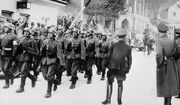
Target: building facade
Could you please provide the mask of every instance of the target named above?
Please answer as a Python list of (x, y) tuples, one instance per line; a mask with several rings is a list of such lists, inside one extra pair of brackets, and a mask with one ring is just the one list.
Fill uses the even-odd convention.
[(63, 12), (62, 13), (64, 12), (59, 10), (59, 9), (62, 4), (55, 2), (53, 2), (49, 0), (28, 0), (29, 3), (30, 1), (30, 9), (17, 9), (17, 1), (21, 1), (19, 0), (1, 0), (0, 7), (0, 15), (3, 15), (7, 17), (11, 17), (16, 20), (20, 17), (23, 16), (27, 17), (30, 23), (31, 22), (40, 23), (48, 25), (56, 25), (57, 23), (57, 19), (59, 12)]
[(141, 34), (143, 33), (145, 28), (147, 25), (147, 24), (151, 25), (150, 19), (151, 15), (150, 6), (146, 1), (142, 0), (126, 0), (126, 6), (128, 10), (129, 11), (125, 14), (127, 15), (120, 15), (120, 18), (116, 20), (116, 28), (122, 27), (127, 29), (128, 30), (130, 31), (128, 32), (133, 32), (137, 34)]

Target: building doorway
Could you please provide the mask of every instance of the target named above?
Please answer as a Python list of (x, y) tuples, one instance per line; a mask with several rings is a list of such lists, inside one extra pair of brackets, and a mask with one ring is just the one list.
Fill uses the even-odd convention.
[(121, 28), (125, 28), (123, 29), (129, 30), (129, 21), (126, 19), (124, 19), (121, 24)]

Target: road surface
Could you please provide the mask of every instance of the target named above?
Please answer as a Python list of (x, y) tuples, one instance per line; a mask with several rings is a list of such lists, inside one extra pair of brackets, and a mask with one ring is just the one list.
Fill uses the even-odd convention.
[[(66, 77), (64, 72), (63, 76), (62, 85), (59, 86), (57, 91), (56, 92), (52, 92), (52, 97), (48, 99), (44, 98), (46, 91), (46, 89), (47, 85), (41, 74), (38, 80), (37, 84), (35, 88), (31, 88), (31, 82), (28, 78), (25, 88), (25, 92), (23, 93), (16, 93), (15, 90), (18, 89), (20, 83), (20, 79), (16, 79), (14, 85), (12, 86), (8, 89), (3, 89), (1, 88), (4, 84), (4, 80), (0, 80), (0, 105), (101, 105), (101, 102), (104, 101), (106, 93), (106, 81), (102, 81), (100, 80), (100, 76), (96, 75), (96, 70), (94, 69), (94, 73), (93, 77), (92, 84), (86, 84), (86, 79), (83, 78), (83, 74), (78, 73), (79, 79), (77, 82), (76, 88), (72, 90), (69, 89), (70, 83), (69, 81), (70, 77)], [(133, 63), (132, 68), (130, 72), (127, 76), (127, 80), (124, 83), (123, 100), (122, 98), (123, 104), (121, 105), (163, 105), (163, 98), (157, 98), (156, 95), (156, 72), (155, 55), (154, 53), (149, 56), (145, 56), (142, 52), (133, 52)], [(115, 80), (114, 85), (114, 86), (111, 105), (117, 105), (117, 83)], [(172, 105), (180, 105), (180, 100), (173, 98), (172, 101)]]

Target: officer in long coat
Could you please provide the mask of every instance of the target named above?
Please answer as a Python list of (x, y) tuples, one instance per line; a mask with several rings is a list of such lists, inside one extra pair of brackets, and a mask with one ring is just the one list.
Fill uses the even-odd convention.
[(175, 53), (175, 57), (174, 55), (177, 65), (177, 68), (179, 80), (179, 95), (175, 98), (180, 98), (180, 29), (175, 29), (175, 37), (176, 47), (175, 51), (176, 49)]
[(167, 105), (171, 105), (171, 97), (174, 96), (178, 95), (179, 91), (178, 90), (178, 84), (179, 80), (178, 79), (176, 65), (175, 61), (173, 57), (174, 56), (174, 52), (175, 44), (174, 39), (170, 39), (167, 34), (168, 28), (164, 23), (161, 23), (158, 25), (159, 37), (156, 42), (157, 46), (156, 56), (157, 68), (157, 96), (160, 97), (164, 97), (164, 104)]
[(36, 56), (39, 52), (39, 51), (36, 44), (30, 36), (30, 30), (27, 28), (25, 28), (23, 33), (24, 37), (21, 41), (18, 47), (17, 46), (17, 51), (16, 55), (18, 60), (18, 68), (21, 73), (20, 75), (21, 79), (21, 81), (20, 86), (18, 90), (16, 90), (17, 93), (21, 93), (24, 92), (24, 88), (26, 81), (26, 79), (27, 77), (31, 79), (32, 85), (32, 87), (35, 87), (35, 83), (36, 79), (33, 75), (30, 74), (30, 67), (32, 63), (33, 59), (32, 60), (34, 53)]
[(5, 76), (5, 85), (3, 87), (4, 89), (9, 88), (9, 80), (12, 79), (13, 79), (13, 75), (10, 68), (11, 68), (11, 66), (13, 59), (14, 58), (13, 53), (15, 49), (14, 46), (15, 42), (19, 41), (18, 40), (18, 39), (14, 33), (13, 34), (14, 26), (10, 23), (5, 23), (4, 25), (4, 29), (5, 33), (6, 34), (2, 35), (4, 37), (1, 37), (0, 42), (1, 40), (1, 46), (0, 44), (1, 50), (1, 67), (2, 65), (1, 69), (3, 72)]
[(41, 55), (42, 53), (42, 63), (41, 61), (42, 69), (42, 73), (45, 80), (47, 80), (47, 92), (45, 96), (45, 98), (50, 98), (52, 94), (51, 93), (53, 84), (54, 86), (54, 91), (55, 89), (56, 91), (57, 87), (59, 81), (55, 78), (55, 73), (56, 73), (59, 61), (57, 54), (57, 51), (58, 41), (55, 40), (55, 34), (54, 30), (50, 29), (48, 35), (48, 40), (45, 42), (43, 47), (42, 48)]
[(131, 67), (132, 61), (131, 51), (131, 47), (130, 46), (126, 44), (125, 39), (127, 33), (125, 29), (119, 29), (116, 34), (118, 37), (118, 42), (112, 44), (112, 45), (109, 52), (108, 53), (108, 57), (105, 64), (105, 68), (106, 67), (110, 70), (107, 73), (107, 79), (108, 77), (107, 84), (107, 89), (106, 100), (101, 103), (104, 104), (110, 104), (111, 102), (111, 97), (112, 93), (113, 85), (114, 78), (116, 78), (118, 83), (118, 105), (121, 105), (122, 103), (121, 99), (122, 95), (123, 87), (123, 81), (127, 80), (126, 79), (126, 75), (129, 71)]

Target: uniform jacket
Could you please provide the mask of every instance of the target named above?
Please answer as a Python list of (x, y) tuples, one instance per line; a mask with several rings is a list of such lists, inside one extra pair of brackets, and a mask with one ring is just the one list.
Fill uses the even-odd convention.
[(43, 56), (42, 61), (42, 65), (46, 65), (57, 64), (58, 62), (57, 51), (58, 41), (51, 39), (49, 39), (44, 45), (42, 49), (42, 58)]
[[(175, 60), (173, 60), (174, 50), (174, 46), (175, 44), (173, 39), (170, 39), (165, 35), (163, 36), (157, 40), (156, 44), (157, 44), (156, 60), (157, 64), (157, 96), (160, 97), (169, 97), (173, 96), (178, 95), (178, 78), (176, 68)], [(165, 62), (164, 57), (165, 55), (167, 58), (167, 62)]]
[(61, 66), (65, 66), (65, 56), (63, 52), (64, 52), (64, 38), (63, 37), (58, 40), (57, 51), (57, 55), (59, 59), (60, 63)]
[(67, 59), (85, 59), (85, 48), (83, 42), (80, 38), (76, 39), (72, 38), (71, 40), (65, 40), (65, 47), (67, 55), (66, 54)]
[(95, 52), (96, 48), (96, 40), (94, 39), (87, 39), (86, 42), (87, 42), (86, 45), (86, 57), (95, 57), (96, 51)]
[(2, 36), (4, 37), (1, 37), (0, 42), (1, 40), (1, 46), (0, 46), (2, 50), (1, 55), (4, 56), (12, 56), (13, 54), (14, 49), (15, 51), (15, 47), (13, 43), (15, 42), (13, 41), (18, 41), (18, 39), (16, 35), (12, 34), (8, 33), (10, 34), (6, 34)]
[(28, 38), (24, 38), (20, 43), (17, 49), (18, 55), (19, 53), (18, 60), (18, 61), (23, 62), (28, 61), (32, 61), (32, 57), (33, 59), (32, 55), (36, 55), (40, 53), (39, 52), (38, 48), (36, 44), (33, 40), (34, 39)]
[(121, 72), (125, 73), (129, 72), (130, 68), (131, 68), (132, 60), (131, 51), (131, 47), (128, 45), (123, 41), (118, 41), (120, 42), (115, 43), (111, 46), (110, 51), (109, 51), (107, 60), (105, 64), (105, 67), (108, 67), (109, 70), (113, 69), (119, 71), (119, 73), (123, 73)]
[(99, 49), (100, 55), (100, 57), (103, 58), (107, 58), (110, 47), (110, 45), (109, 41), (105, 40), (107, 41), (102, 41), (99, 46), (100, 51)]

